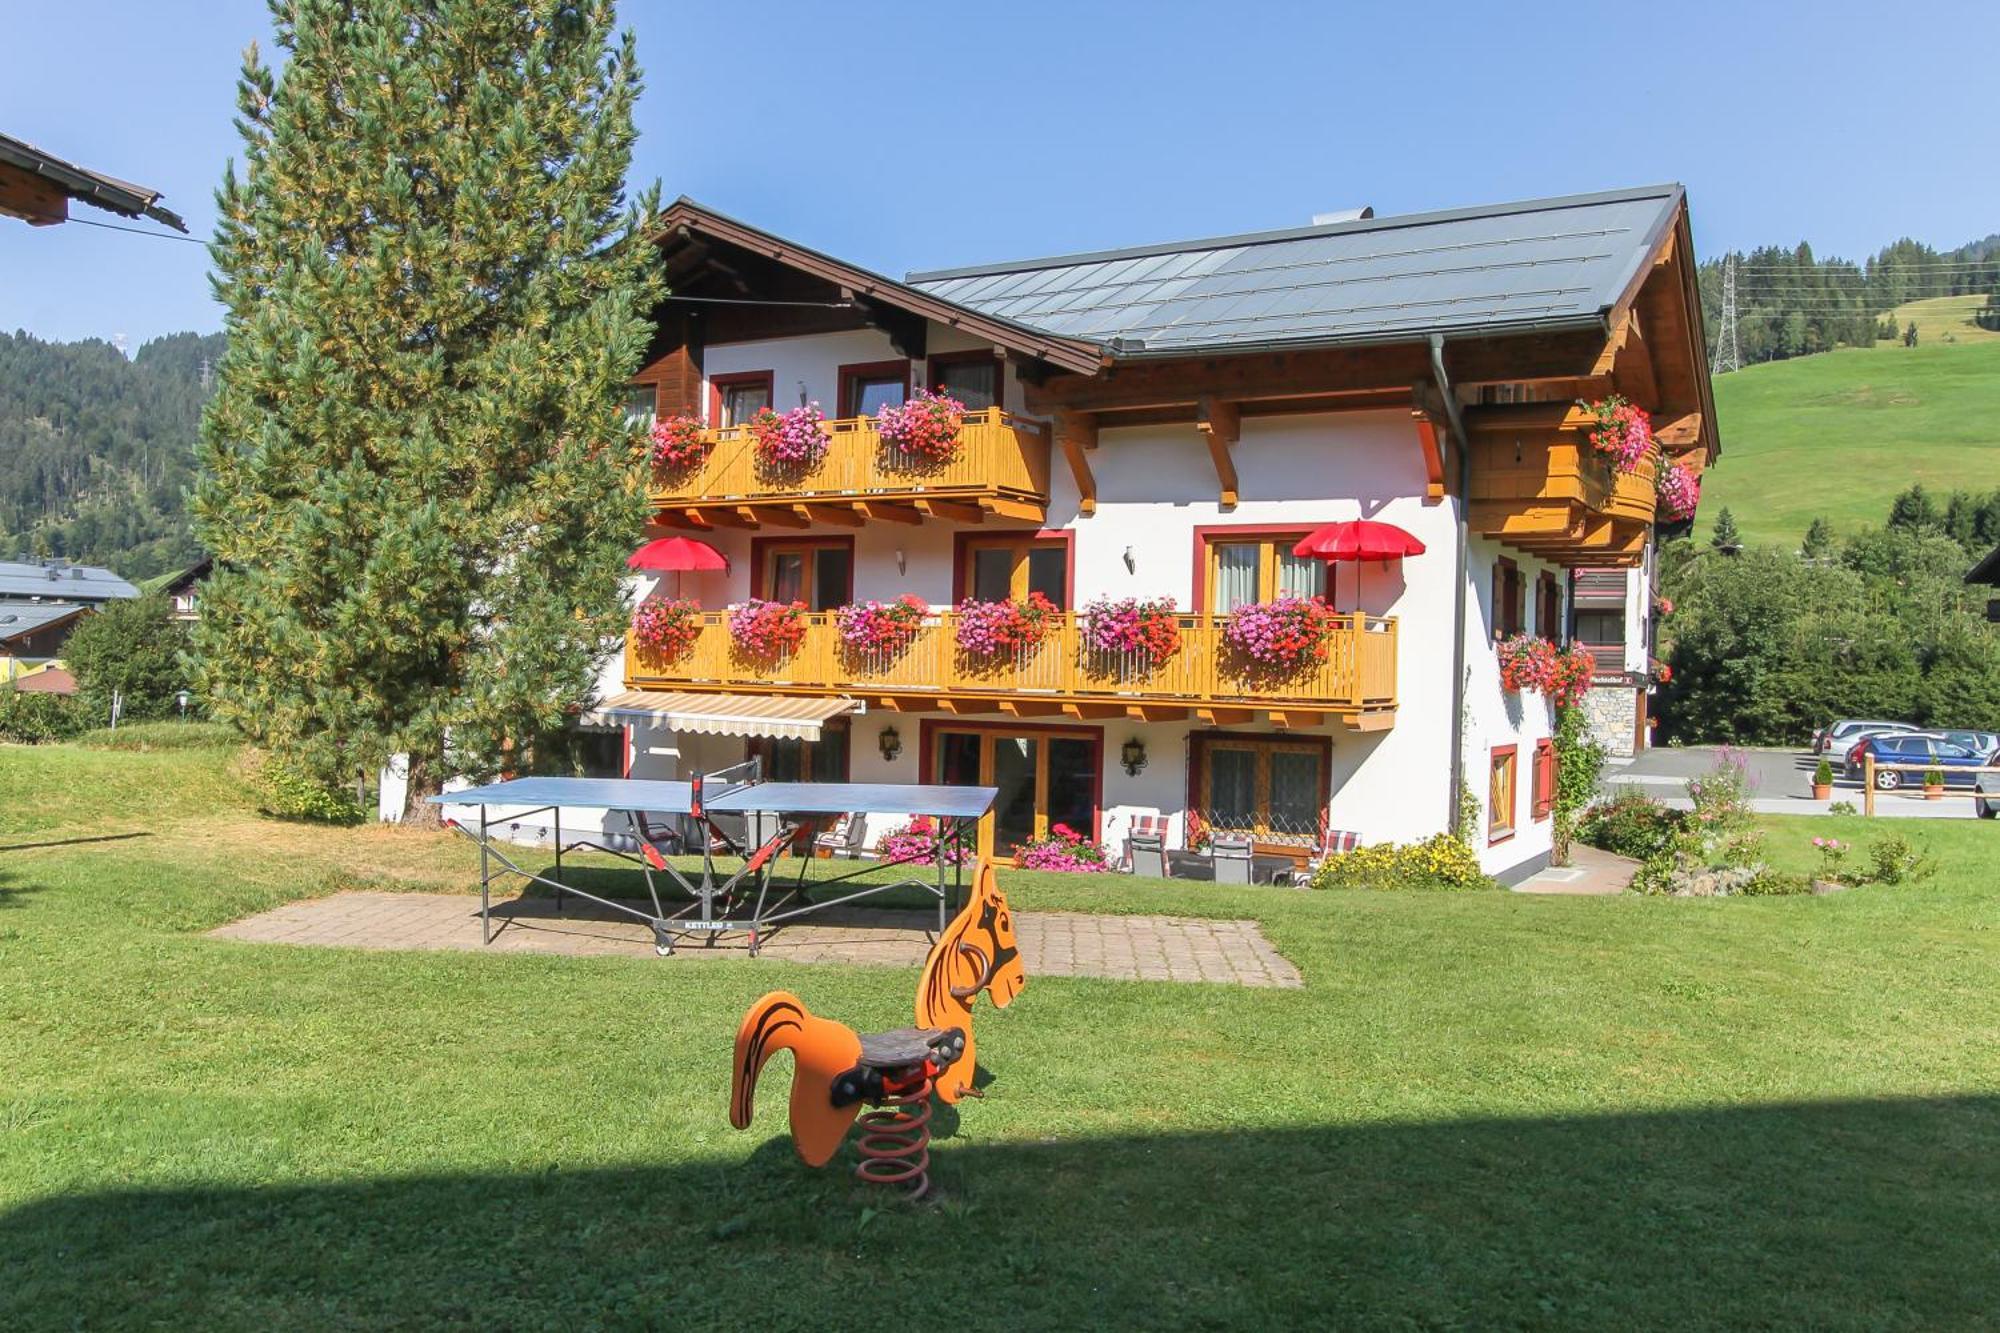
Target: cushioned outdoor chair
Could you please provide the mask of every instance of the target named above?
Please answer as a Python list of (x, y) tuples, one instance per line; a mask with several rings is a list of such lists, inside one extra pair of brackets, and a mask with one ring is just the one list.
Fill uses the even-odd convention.
[(858, 859), (865, 855), (863, 849), (866, 832), (865, 814), (853, 812), (838, 817), (829, 829), (814, 836), (812, 845), (815, 853), (834, 858)]
[(1327, 829), (1322, 832), (1319, 843), (1303, 868), (1293, 872), (1293, 883), (1300, 888), (1308, 886), (1316, 873), (1329, 856), (1356, 850), (1360, 844), (1360, 836), (1357, 832)]
[(1123, 861), (1123, 869), (1133, 871), (1131, 837), (1144, 835), (1163, 840), (1168, 832), (1169, 819), (1164, 815), (1147, 815), (1142, 814), (1130, 817)]
[(1164, 835), (1159, 833), (1134, 833), (1127, 838), (1127, 856), (1130, 872), (1136, 875), (1164, 878), (1168, 876), (1167, 860), (1164, 845)]
[(1254, 861), (1252, 840), (1248, 837), (1217, 834), (1212, 836), (1209, 850), (1216, 884), (1251, 884)]

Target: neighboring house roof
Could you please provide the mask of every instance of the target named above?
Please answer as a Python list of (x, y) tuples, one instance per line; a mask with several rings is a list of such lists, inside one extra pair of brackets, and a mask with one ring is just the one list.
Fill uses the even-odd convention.
[(92, 603), (121, 598), (136, 598), (141, 594), (134, 585), (105, 568), (52, 561), (0, 561), (0, 600), (23, 599)]
[(204, 557), (180, 571), (163, 579), (157, 586), (169, 596), (176, 596), (188, 591), (212, 574), (213, 557)]
[(74, 603), (54, 602), (28, 602), (12, 603), (0, 601), (0, 645), (8, 644), (82, 614), (91, 608)]
[(14, 683), (14, 688), (24, 692), (43, 692), (61, 695), (75, 695), (78, 689), (76, 678), (68, 670), (57, 667), (49, 667), (17, 679)]
[(1604, 325), (1611, 310), (1632, 292), (1680, 214), (1684, 192), (1678, 184), (1392, 217), (1363, 218), (1301, 228), (910, 274), (910, 287), (967, 308), (1056, 336), (1099, 343), (1118, 356), (1248, 350), (1269, 346), (1402, 340), (1435, 332), (1509, 333)]
[(1981, 559), (1965, 576), (1965, 582), (1996, 586), (2000, 586), (2000, 546), (1996, 546), (1994, 550)]
[[(25, 141), (0, 133), (0, 169), (10, 169), (45, 183), (61, 195), (131, 218), (147, 217), (186, 234), (188, 227), (179, 216), (158, 204), (161, 191), (127, 182), (61, 159)], [(30, 217), (30, 221), (53, 222), (63, 220), (62, 200), (56, 198), (54, 217), (38, 210)]]

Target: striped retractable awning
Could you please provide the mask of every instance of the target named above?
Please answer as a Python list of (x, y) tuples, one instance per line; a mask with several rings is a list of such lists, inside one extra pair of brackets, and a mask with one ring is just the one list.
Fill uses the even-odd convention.
[(643, 720), (681, 733), (818, 740), (823, 725), (833, 717), (860, 710), (860, 701), (844, 698), (772, 696), (685, 692), (626, 691), (611, 697), (592, 711), (591, 720), (627, 722)]

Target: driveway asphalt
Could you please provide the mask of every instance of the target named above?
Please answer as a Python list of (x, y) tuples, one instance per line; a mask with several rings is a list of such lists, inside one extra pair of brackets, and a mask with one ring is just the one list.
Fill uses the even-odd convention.
[[(1791, 814), (1826, 814), (1831, 803), (1811, 799), (1811, 780), (1818, 760), (1806, 749), (1736, 747), (1731, 752), (1743, 759), (1749, 778), (1752, 809), (1760, 813)], [(1676, 808), (1692, 808), (1685, 791), (1686, 782), (1718, 765), (1723, 746), (1691, 746), (1651, 748), (1630, 760), (1608, 760), (1602, 786), (1608, 791), (1636, 787)], [(1940, 801), (1926, 801), (1921, 793), (1877, 792), (1876, 813), (1886, 817), (1976, 819), (1973, 800), (1955, 790)], [(1840, 778), (1837, 767), (1832, 802), (1849, 802), (1859, 811), (1865, 798), (1860, 781)]]

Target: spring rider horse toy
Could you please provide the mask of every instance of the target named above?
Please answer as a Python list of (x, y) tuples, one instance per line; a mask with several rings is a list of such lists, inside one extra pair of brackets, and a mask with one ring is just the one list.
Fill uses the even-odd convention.
[(791, 1049), (795, 1064), (788, 1119), (796, 1152), (811, 1167), (827, 1165), (859, 1115), (857, 1178), (869, 1183), (901, 1186), (912, 1201), (927, 1193), (932, 1094), (949, 1104), (974, 1094), (975, 1051), (972, 1032), (972, 1002), (982, 989), (1003, 1009), (1018, 995), (1026, 982), (1009, 909), (991, 866), (980, 866), (969, 901), (935, 943), (926, 962), (916, 995), (916, 1026), (863, 1036), (837, 1021), (814, 1016), (796, 996), (782, 990), (764, 995), (747, 1012), (735, 1042), (730, 1119), (737, 1130), (751, 1126), (757, 1077), (772, 1053)]

